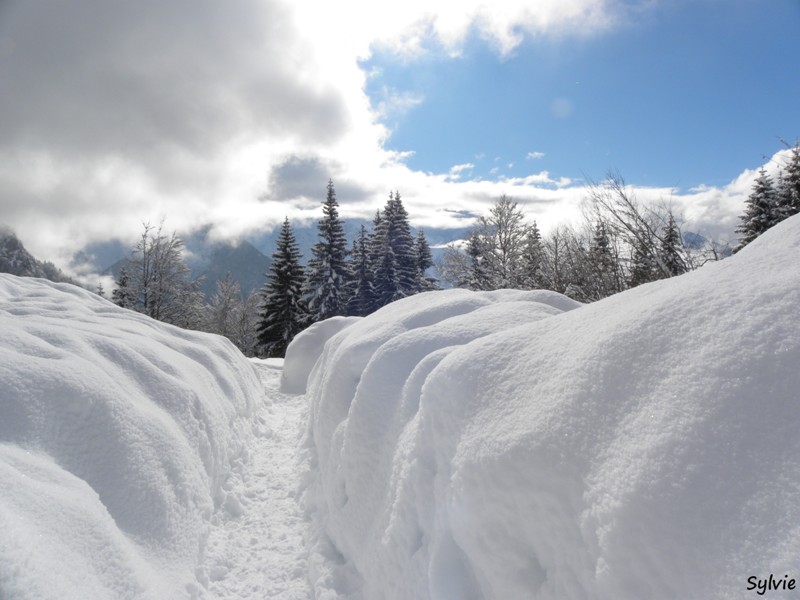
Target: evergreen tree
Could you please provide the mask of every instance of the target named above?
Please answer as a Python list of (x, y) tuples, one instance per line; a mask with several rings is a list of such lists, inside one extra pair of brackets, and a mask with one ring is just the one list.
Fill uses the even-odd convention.
[(377, 210), (372, 223), (372, 228), (368, 238), (368, 249), (370, 262), (374, 272), (381, 259), (381, 254), (383, 246), (383, 238), (386, 232), (382, 225), (383, 217), (380, 210)]
[(781, 175), (776, 193), (778, 208), (777, 220), (782, 220), (800, 212), (800, 144), (792, 147), (789, 161)]
[(365, 226), (362, 225), (357, 238), (353, 243), (350, 268), (351, 274), (350, 292), (346, 314), (354, 316), (365, 316), (373, 311), (376, 306), (376, 302), (373, 281), (373, 276), (369, 253), (369, 240)]
[(496, 289), (492, 285), (491, 279), (485, 265), (486, 257), (484, 249), (485, 244), (477, 231), (473, 230), (468, 238), (466, 248), (466, 253), (469, 259), (468, 267), (469, 271), (466, 284), (467, 288), (475, 291)]
[(283, 224), (266, 283), (262, 291), (263, 302), (257, 332), (257, 343), (259, 354), (265, 357), (281, 357), (285, 355), (286, 349), (294, 336), (305, 328), (310, 323), (308, 309), (303, 297), (304, 270), (300, 262), (300, 254), (288, 217)]
[(389, 199), (380, 218), (376, 218), (377, 223), (372, 242), (372, 263), (376, 268), (374, 281), (376, 298), (379, 307), (401, 298), (412, 295), (418, 291), (418, 262), (408, 220), (408, 215), (402, 204), (399, 192), (394, 192)]
[(525, 289), (538, 289), (544, 286), (542, 271), (544, 255), (541, 233), (535, 220), (527, 231), (521, 257), (520, 276), (522, 287)]
[(631, 262), (629, 286), (633, 287), (656, 280), (660, 278), (658, 267), (652, 255), (644, 245), (635, 241), (634, 243)]
[(618, 291), (616, 262), (609, 233), (605, 222), (601, 219), (596, 224), (589, 248), (587, 257), (590, 271), (587, 275), (586, 282), (588, 291), (587, 300), (598, 300), (608, 296)]
[(309, 271), (305, 289), (308, 306), (313, 320), (317, 321), (345, 314), (347, 302), (347, 290), (348, 272), (346, 258), (347, 250), (343, 224), (338, 215), (338, 205), (332, 180), (328, 181), (326, 200), (323, 204), (323, 218), (318, 223), (318, 232), (319, 240), (312, 249), (312, 256), (308, 266)]
[(779, 208), (777, 195), (771, 178), (762, 166), (754, 183), (753, 189), (747, 200), (744, 214), (740, 216), (741, 224), (735, 231), (741, 234), (740, 243), (735, 251), (739, 250), (759, 236), (775, 224), (780, 221), (784, 207)]
[(123, 308), (134, 309), (137, 297), (136, 291), (131, 287), (131, 283), (127, 268), (123, 266), (120, 270), (118, 279), (116, 281), (116, 287), (112, 292), (111, 301)]
[(675, 223), (672, 213), (669, 212), (667, 226), (661, 239), (660, 250), (660, 258), (663, 265), (671, 277), (685, 273), (688, 269), (681, 252), (683, 246), (678, 228)]
[(430, 279), (426, 277), (427, 270), (433, 266), (433, 260), (431, 250), (422, 228), (418, 230), (414, 248), (416, 256), (417, 266), (418, 285), (417, 287), (418, 291), (427, 291), (436, 289), (435, 279)]
[(383, 249), (381, 253), (380, 263), (377, 266), (374, 276), (374, 287), (375, 309), (380, 308), (400, 298), (397, 277), (397, 264), (395, 256), (390, 244), (385, 240)]

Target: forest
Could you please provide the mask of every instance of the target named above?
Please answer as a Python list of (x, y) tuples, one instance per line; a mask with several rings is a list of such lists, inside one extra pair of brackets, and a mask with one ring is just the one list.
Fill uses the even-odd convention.
[(580, 224), (562, 223), (544, 236), (513, 198), (503, 195), (476, 222), (465, 241), (448, 245), (436, 266), (423, 228), (414, 235), (399, 192), (391, 192), (383, 209), (376, 212), (370, 231), (362, 225), (356, 238), (347, 244), (333, 180), (329, 180), (318, 225), (318, 238), (306, 263), (299, 251), (289, 219), (284, 220), (263, 288), (245, 297), (231, 275), (218, 282), (214, 295), (207, 303), (183, 258), (183, 244), (178, 235), (147, 224), (119, 275), (111, 297), (116, 304), (181, 327), (212, 332), (227, 337), (247, 356), (282, 357), (293, 337), (313, 323), (335, 316), (365, 316), (392, 302), (422, 292), (452, 287), (484, 291), (502, 289), (550, 289), (586, 304), (645, 283), (676, 276), (729, 256), (781, 221), (800, 212), (800, 146), (794, 145), (775, 182), (763, 167), (759, 172), (737, 228), (739, 242), (734, 246), (683, 231), (683, 219), (666, 203), (643, 203), (619, 173), (611, 173), (604, 181), (588, 186)]

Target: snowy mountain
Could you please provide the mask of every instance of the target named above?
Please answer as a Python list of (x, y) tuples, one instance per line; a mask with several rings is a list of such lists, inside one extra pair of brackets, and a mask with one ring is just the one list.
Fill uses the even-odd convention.
[[(716, 600), (753, 597), (768, 582), (797, 580), (800, 549), (800, 411), (796, 410), (800, 378), (800, 294), (800, 216), (775, 227), (732, 257), (676, 278), (647, 284), (586, 306), (553, 292), (447, 290), (405, 298), (365, 318), (338, 318), (318, 323), (296, 338), (282, 362), (247, 361), (225, 338), (174, 328), (113, 304), (74, 286), (0, 273), (0, 597), (27, 600), (211, 598), (263, 599), (418, 600), (534, 598), (540, 600)], [(793, 597), (793, 590), (771, 590), (766, 597)]]
[(246, 240), (234, 242), (209, 240), (205, 231), (200, 231), (186, 238), (187, 264), (191, 269), (193, 278), (203, 277), (200, 288), (209, 300), (216, 293), (218, 281), (224, 280), (228, 272), (238, 282), (244, 297), (264, 286), (267, 273), (271, 264), (271, 259)]
[(38, 277), (57, 282), (77, 283), (69, 277), (65, 275), (52, 263), (39, 261), (27, 251), (22, 243), (10, 229), (0, 226), (0, 273), (8, 273), (19, 276)]

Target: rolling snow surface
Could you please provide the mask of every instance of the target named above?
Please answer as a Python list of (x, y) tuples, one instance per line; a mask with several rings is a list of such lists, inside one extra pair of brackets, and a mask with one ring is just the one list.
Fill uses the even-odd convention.
[[(342, 329), (302, 360), (314, 363), (307, 385), (310, 410), (308, 444), (314, 468), (306, 499), (314, 522), (310, 559), (311, 579), (318, 598), (463, 600), (527, 598), (563, 600), (720, 599), (757, 597), (748, 578), (800, 579), (800, 281), (800, 216), (782, 223), (731, 258), (680, 277), (643, 286), (584, 307), (550, 292), (435, 292), (404, 299)], [(768, 591), (769, 597), (797, 597), (796, 591)]]
[[(0, 600), (110, 599), (461, 600), (551, 599), (567, 600), (718, 599), (760, 597), (748, 579), (800, 580), (800, 325), (800, 217), (779, 225), (730, 259), (585, 306), (552, 292), (434, 292), (396, 302), (368, 317), (322, 322), (296, 338), (285, 360), (247, 361), (225, 338), (177, 329), (123, 309), (73, 286), (0, 274)], [(764, 598), (794, 598), (798, 590), (772, 590)]]
[(206, 541), (210, 520), (217, 507), (233, 501), (223, 487), (230, 475), (246, 461), (252, 418), (257, 406), (264, 403), (264, 392), (252, 366), (225, 338), (177, 329), (123, 309), (71, 285), (0, 274), (0, 565), (0, 597), (4, 599), (31, 598), (189, 598), (202, 593), (195, 571)]

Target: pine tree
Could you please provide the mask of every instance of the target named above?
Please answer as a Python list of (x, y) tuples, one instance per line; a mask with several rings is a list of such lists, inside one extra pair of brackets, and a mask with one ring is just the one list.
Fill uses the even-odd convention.
[(116, 281), (116, 287), (112, 292), (111, 301), (123, 308), (134, 309), (136, 301), (136, 291), (131, 286), (130, 278), (128, 274), (127, 268), (123, 266), (120, 270), (118, 279)]
[(791, 148), (791, 153), (789, 161), (782, 173), (780, 177), (776, 192), (778, 208), (776, 216), (777, 220), (782, 220), (800, 212), (800, 144)]
[(740, 216), (741, 223), (736, 232), (742, 234), (739, 245), (735, 250), (736, 252), (752, 241), (778, 222), (784, 214), (785, 207), (779, 208), (777, 195), (771, 178), (762, 166), (754, 183), (753, 189), (747, 200), (744, 214)]
[(326, 200), (323, 204), (323, 218), (318, 223), (318, 232), (319, 240), (312, 249), (312, 256), (308, 266), (309, 272), (305, 287), (307, 302), (313, 320), (318, 321), (334, 316), (342, 315), (346, 313), (348, 272), (346, 259), (347, 251), (343, 224), (338, 215), (338, 205), (332, 180), (328, 181)]
[(681, 253), (682, 245), (680, 234), (674, 220), (673, 213), (669, 212), (667, 226), (661, 239), (660, 250), (660, 256), (661, 262), (669, 274), (669, 276), (675, 276), (685, 273), (688, 269)]
[(520, 274), (521, 284), (524, 289), (538, 289), (543, 287), (543, 280), (542, 271), (544, 255), (541, 233), (535, 220), (526, 233), (521, 259)]
[(496, 289), (492, 285), (491, 279), (485, 265), (486, 256), (484, 250), (484, 244), (482, 238), (475, 229), (473, 230), (468, 238), (466, 248), (466, 253), (469, 259), (467, 280), (466, 285), (467, 288), (475, 291)]
[(375, 293), (379, 307), (418, 292), (418, 271), (417, 258), (408, 220), (408, 215), (402, 204), (399, 192), (391, 194), (382, 214), (375, 218), (377, 222), (371, 245), (372, 263), (375, 267)]
[(641, 243), (634, 242), (631, 262), (629, 286), (633, 287), (659, 279), (660, 275), (653, 257)]
[(617, 292), (617, 276), (616, 263), (608, 230), (605, 222), (601, 219), (596, 224), (587, 255), (590, 272), (586, 274), (588, 292), (587, 299), (592, 300), (598, 300)]
[(300, 254), (288, 217), (283, 224), (266, 283), (262, 291), (263, 302), (257, 332), (257, 343), (259, 354), (266, 357), (281, 357), (285, 355), (286, 349), (294, 336), (305, 328), (310, 322), (308, 309), (303, 297), (304, 270), (300, 262)]
[(422, 227), (417, 232), (414, 248), (417, 263), (418, 291), (428, 291), (436, 289), (435, 279), (430, 279), (426, 277), (427, 270), (433, 266), (433, 261), (431, 249), (425, 236)]
[(376, 302), (373, 281), (373, 274), (370, 262), (369, 249), (369, 240), (365, 226), (361, 225), (359, 235), (353, 243), (350, 268), (351, 274), (350, 292), (347, 309), (347, 314), (353, 316), (365, 316), (373, 311), (376, 306)]
[(380, 210), (377, 210), (372, 223), (372, 228), (368, 238), (368, 249), (370, 261), (374, 272), (376, 265), (380, 263), (383, 244), (383, 239), (386, 233), (385, 229), (382, 225), (383, 217)]
[(397, 264), (395, 256), (390, 244), (385, 240), (383, 249), (381, 253), (380, 263), (377, 266), (374, 276), (374, 291), (375, 305), (376, 309), (384, 306), (399, 298), (399, 293), (397, 275)]

